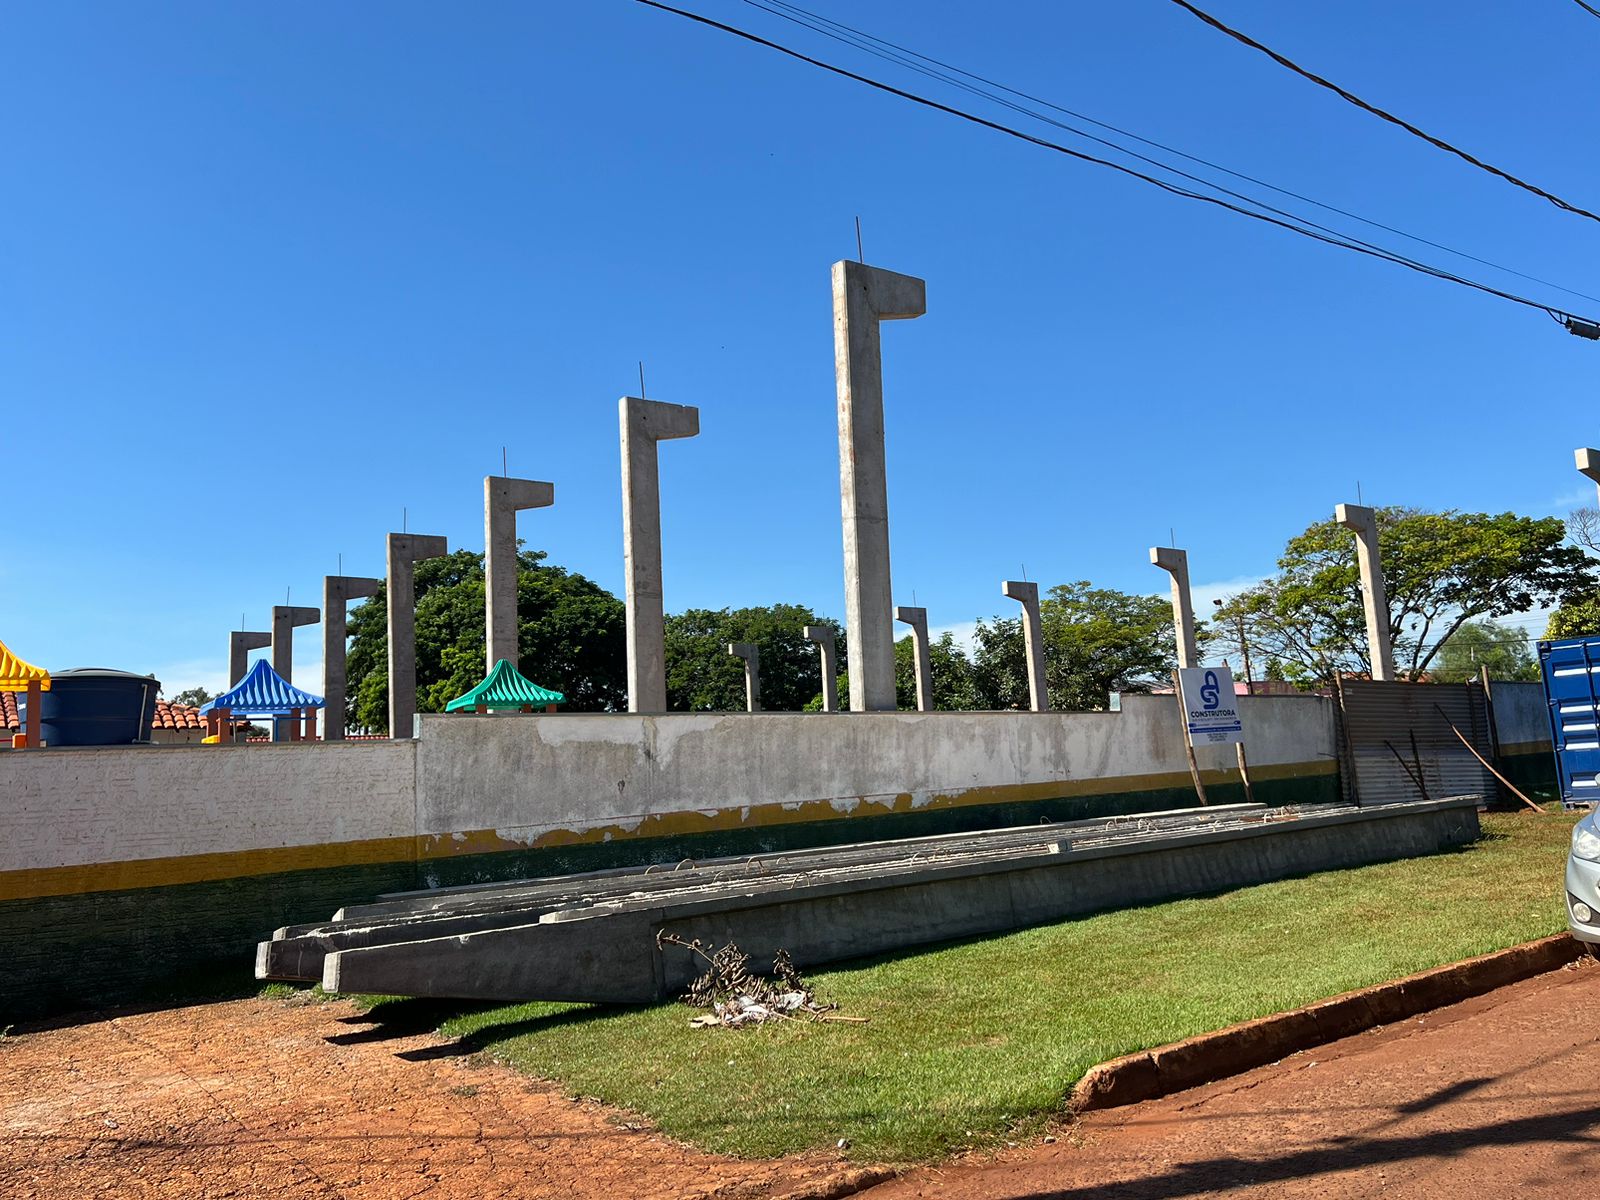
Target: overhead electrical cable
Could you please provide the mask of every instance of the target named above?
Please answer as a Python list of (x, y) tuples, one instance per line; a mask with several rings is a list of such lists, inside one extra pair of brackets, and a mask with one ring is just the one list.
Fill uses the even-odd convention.
[(1302, 218), (1285, 219), (1214, 196), (1196, 192), (1119, 163), (1077, 150), (813, 57), (743, 29), (655, 0), (634, 0), (640, 4), (721, 31), (818, 68), (912, 102), (1072, 158), (1108, 168), (1150, 184), (1176, 196), (1207, 203), (1321, 242), (1399, 265), (1422, 274), (1450, 282), (1542, 312), (1576, 333), (1600, 340), (1600, 324), (1545, 303), (1428, 264), (1387, 249), (1332, 232), (1321, 232)]
[(1289, 70), (1333, 92), (1348, 102), (1475, 166), (1520, 188), (1545, 199), (1563, 210), (1600, 223), (1600, 215), (1566, 200), (1483, 160), (1387, 111), (1368, 102), (1329, 80), (1306, 69), (1268, 46), (1233, 28), (1186, 0), (1170, 0), (1206, 24), (1249, 47), (1258, 50)]
[(952, 74), (1095, 126), (1131, 140), (1319, 208), (1479, 264), (1599, 304), (1600, 298), (1507, 266), (1451, 246), (1276, 185), (1019, 90), (781, 0), (741, 0), (748, 5), (920, 73), (1149, 163), (1255, 204), (1260, 202), (1235, 192), (1104, 139), (955, 78)]
[(1585, 0), (1573, 0), (1577, 5), (1585, 11), (1596, 18), (1600, 18), (1600, 9), (1589, 3)]

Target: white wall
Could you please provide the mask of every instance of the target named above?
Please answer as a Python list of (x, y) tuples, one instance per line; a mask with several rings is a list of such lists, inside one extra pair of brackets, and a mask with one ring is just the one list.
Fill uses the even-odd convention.
[[(627, 833), (653, 818), (691, 810), (707, 814), (759, 805), (827, 807), (838, 814), (924, 806), (941, 799), (995, 802), (1183, 784), (1188, 778), (1174, 697), (1126, 696), (1120, 713), (673, 714), (661, 716), (602, 714), (422, 716), (418, 763), (418, 833), (423, 836), (492, 828), (504, 841), (531, 841), (548, 832), (614, 826)], [(1264, 772), (1285, 764), (1310, 764), (1309, 775), (1333, 769), (1334, 735), (1331, 704), (1320, 696), (1241, 698), (1251, 763)], [(1202, 767), (1234, 766), (1232, 747), (1202, 749)]]
[(245, 746), (102, 747), (13, 752), (0, 757), (0, 871), (323, 844), (413, 834), (415, 745), (406, 741)]

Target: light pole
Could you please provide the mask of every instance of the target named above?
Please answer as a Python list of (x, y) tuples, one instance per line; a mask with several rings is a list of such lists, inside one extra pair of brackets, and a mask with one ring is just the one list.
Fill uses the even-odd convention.
[[(1242, 611), (1237, 614), (1237, 630), (1238, 638), (1241, 649), (1243, 674), (1248, 696), (1253, 694), (1253, 686), (1247, 640), (1245, 630), (1245, 620)], [(1219, 599), (1213, 599), (1214, 606), (1220, 610), (1223, 606), (1223, 600)]]

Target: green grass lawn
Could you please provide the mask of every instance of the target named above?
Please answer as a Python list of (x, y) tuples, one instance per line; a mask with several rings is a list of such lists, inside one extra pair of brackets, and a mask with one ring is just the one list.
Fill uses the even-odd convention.
[[(883, 1161), (928, 1160), (1026, 1132), (1059, 1108), (1085, 1070), (1106, 1059), (1445, 963), (1562, 931), (1561, 872), (1572, 820), (1512, 814), (1485, 816), (1483, 841), (1458, 852), (1272, 883), (1213, 896), (1119, 911), (817, 973), (818, 994), (870, 1022), (864, 1025), (787, 1023), (743, 1030), (690, 1030), (688, 1008), (673, 1004), (634, 1010), (537, 1003), (449, 1014), (440, 1031), (533, 1075), (645, 1115), (668, 1134), (705, 1148), (748, 1156), (781, 1154), (848, 1140), (852, 1157)], [(438, 1015), (409, 1001), (383, 1001), (372, 1009), (375, 1016)]]

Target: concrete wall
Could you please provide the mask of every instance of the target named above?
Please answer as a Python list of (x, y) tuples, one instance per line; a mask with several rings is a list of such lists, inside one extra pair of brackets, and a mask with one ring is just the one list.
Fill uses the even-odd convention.
[[(781, 849), (783, 827), (804, 826), (808, 845), (1194, 804), (1173, 697), (1128, 696), (1120, 713), (948, 713), (573, 715), (422, 717), (418, 765), (418, 852), (430, 882), (455, 883), (487, 878), (478, 869), (451, 869), (445, 860), (509, 851), (615, 845), (634, 839), (666, 839), (692, 857)], [(1244, 698), (1253, 780), (1263, 801), (1332, 799), (1337, 785), (1332, 705), (1322, 697)], [(1207, 783), (1231, 800), (1238, 781), (1231, 749), (1201, 751)], [(570, 868), (612, 864), (591, 858)]]
[[(598, 868), (1188, 806), (1194, 804), (1173, 697), (1129, 696), (1121, 712), (423, 716), (419, 741), (45, 750), (0, 758), (0, 1016), (124, 996), (178, 969), (222, 962), (247, 972), (253, 943), (281, 925), (319, 918), (384, 891)], [(1310, 696), (1242, 699), (1257, 798), (1268, 803), (1334, 801), (1338, 794), (1331, 704)], [(1201, 758), (1213, 804), (1241, 799), (1231, 756), (1207, 749)]]

